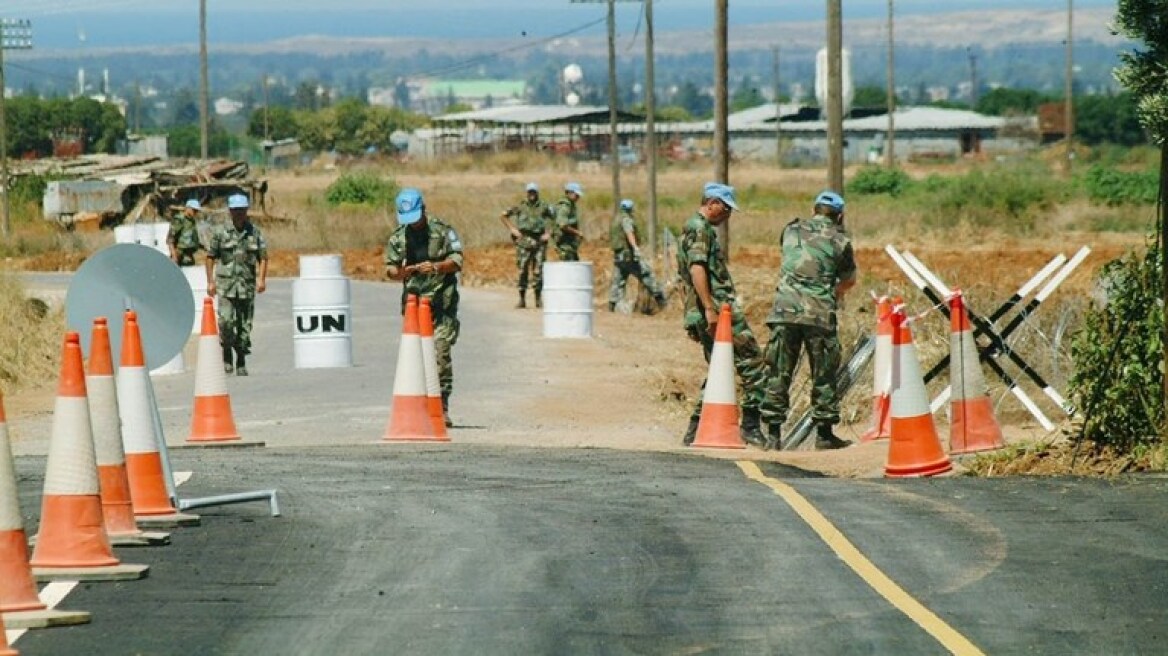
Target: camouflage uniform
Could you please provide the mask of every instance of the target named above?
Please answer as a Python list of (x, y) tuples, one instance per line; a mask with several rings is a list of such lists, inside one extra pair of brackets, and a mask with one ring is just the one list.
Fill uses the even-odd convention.
[[(402, 293), (402, 312), (408, 295), (412, 294), (430, 298), (434, 325), (434, 339), (442, 397), (445, 405), (452, 391), (453, 375), (451, 348), (456, 342), (460, 331), (458, 315), (458, 275), (454, 273), (426, 275), (416, 274), (404, 282)], [(449, 224), (428, 216), (426, 230), (412, 229), (407, 225), (399, 226), (389, 237), (385, 255), (385, 265), (401, 267), (427, 261), (437, 263), (447, 260), (455, 262), (461, 268), (463, 264), (462, 244), (455, 230)]]
[(526, 290), (529, 282), (537, 297), (542, 293), (542, 267), (546, 258), (547, 242), (541, 239), (550, 224), (554, 223), (555, 217), (551, 207), (543, 200), (537, 200), (533, 203), (526, 200), (506, 211), (506, 216), (515, 220), (516, 227), (520, 233), (520, 237), (515, 240), (516, 252), (516, 265), (519, 271), (518, 288), (522, 295)]
[(554, 226), (551, 233), (559, 259), (563, 261), (578, 261), (581, 238), (563, 230), (565, 226), (580, 230), (577, 203), (566, 197), (559, 200), (554, 207)]
[(215, 261), (215, 282), (218, 300), (220, 342), (225, 352), (225, 360), (230, 348), (242, 357), (251, 352), (251, 335), (254, 313), (254, 303), (256, 294), (257, 268), (262, 260), (268, 260), (267, 243), (258, 227), (248, 221), (239, 229), (229, 220), (212, 228), (206, 255)]
[(662, 291), (649, 266), (641, 259), (628, 240), (627, 233), (632, 232), (639, 245), (642, 239), (642, 230), (639, 222), (635, 220), (630, 211), (622, 209), (614, 219), (610, 231), (610, 239), (614, 260), (613, 278), (609, 296), (610, 308), (623, 299), (628, 277), (635, 276), (643, 286), (648, 289), (659, 302), (665, 300)]
[[(700, 212), (688, 220), (683, 230), (678, 248), (678, 271), (686, 289), (685, 310), (683, 324), (690, 337), (701, 343), (705, 360), (709, 362), (714, 343), (702, 306), (694, 289), (689, 267), (694, 264), (704, 264), (707, 271), (712, 299), (719, 307), (728, 302), (731, 308), (734, 360), (738, 374), (742, 381), (744, 396), (741, 404), (744, 411), (757, 411), (766, 422), (776, 414), (773, 405), (767, 397), (768, 373), (761, 349), (747, 322), (741, 307), (736, 299), (733, 283), (715, 229)], [(700, 416), (703, 398), (699, 395), (691, 417), (691, 422)]]
[(769, 391), (777, 405), (779, 423), (786, 419), (790, 407), (789, 388), (804, 345), (808, 353), (812, 383), (812, 419), (817, 424), (835, 424), (839, 422), (839, 403), (834, 378), (840, 364), (841, 352), (837, 329), (837, 302), (835, 289), (842, 282), (854, 280), (857, 272), (851, 242), (845, 231), (828, 216), (816, 215), (809, 219), (796, 219), (786, 226), (781, 236), (782, 256), (781, 272), (772, 310), (766, 321), (772, 332), (765, 354), (774, 374)]
[(194, 255), (203, 248), (199, 237), (197, 223), (195, 217), (188, 217), (185, 211), (180, 211), (171, 218), (167, 243), (173, 245), (178, 256), (177, 265), (182, 266), (195, 265)]

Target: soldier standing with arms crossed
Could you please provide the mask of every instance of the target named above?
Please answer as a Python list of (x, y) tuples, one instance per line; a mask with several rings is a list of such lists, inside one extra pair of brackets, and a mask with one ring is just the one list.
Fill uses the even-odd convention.
[(172, 217), (167, 240), (171, 258), (178, 266), (189, 266), (195, 264), (194, 256), (202, 247), (198, 233), (196, 219), (201, 209), (201, 205), (197, 199), (188, 199), (181, 210)]
[(246, 357), (251, 351), (251, 335), (256, 294), (265, 292), (268, 263), (267, 243), (260, 230), (248, 218), (249, 199), (245, 194), (233, 194), (227, 199), (231, 221), (217, 226), (211, 232), (205, 263), (208, 284), (207, 295), (213, 297), (218, 296), (218, 326), (223, 355), (224, 368), (227, 373), (235, 372), (239, 376), (247, 376)]
[(610, 238), (614, 261), (613, 279), (610, 291), (608, 307), (609, 311), (615, 311), (616, 305), (623, 299), (628, 277), (633, 276), (652, 294), (659, 308), (664, 306), (666, 299), (649, 266), (642, 260), (640, 247), (641, 229), (639, 222), (633, 217), (634, 203), (631, 199), (623, 199), (620, 203), (620, 211), (614, 218), (610, 231)]
[(789, 389), (803, 349), (807, 350), (810, 367), (812, 416), (816, 429), (816, 449), (836, 449), (851, 445), (833, 434), (832, 427), (839, 422), (839, 401), (835, 380), (841, 358), (837, 314), (842, 297), (855, 285), (857, 272), (851, 241), (843, 227), (844, 199), (834, 192), (825, 190), (815, 198), (813, 216), (806, 220), (797, 218), (786, 226), (781, 234), (782, 266), (772, 311), (766, 320), (772, 331), (766, 354), (773, 373), (770, 392), (777, 405), (778, 413), (774, 421), (768, 421), (770, 443), (779, 443), (781, 426), (790, 408)]
[[(735, 367), (744, 387), (740, 433), (745, 441), (760, 447), (768, 446), (761, 429), (761, 419), (770, 422), (774, 413), (766, 394), (768, 375), (762, 352), (735, 297), (735, 289), (727, 267), (725, 255), (718, 241), (715, 227), (729, 220), (733, 210), (738, 209), (733, 187), (718, 183), (706, 183), (698, 212), (686, 222), (678, 248), (678, 270), (686, 289), (684, 327), (689, 337), (701, 344), (706, 362), (710, 360), (722, 304), (731, 304), (733, 345)], [(702, 399), (700, 394), (682, 444), (689, 445), (695, 440), (702, 408)]]
[(392, 280), (404, 282), (402, 293), (402, 309), (404, 313), (406, 297), (411, 294), (430, 299), (434, 326), (434, 341), (438, 366), (445, 426), (453, 426), (449, 414), (449, 399), (452, 391), (453, 375), (451, 348), (456, 343), (460, 330), (458, 315), (459, 296), (457, 275), (463, 265), (462, 245), (457, 233), (449, 224), (427, 214), (422, 193), (417, 189), (405, 188), (396, 196), (395, 205), (399, 226), (390, 236), (385, 253), (386, 275)]
[(550, 236), (549, 226), (556, 220), (550, 206), (539, 198), (539, 190), (535, 182), (526, 184), (526, 199), (501, 214), (501, 221), (509, 230), (516, 249), (516, 264), (519, 271), (518, 282), (519, 300), (515, 308), (526, 308), (525, 295), (529, 280), (534, 291), (534, 301), (537, 308), (542, 308), (542, 269)]
[(579, 261), (579, 247), (584, 235), (580, 229), (577, 204), (583, 193), (581, 185), (575, 182), (570, 182), (564, 185), (565, 196), (557, 202), (554, 208), (554, 222), (555, 226), (553, 234), (556, 251), (560, 261)]

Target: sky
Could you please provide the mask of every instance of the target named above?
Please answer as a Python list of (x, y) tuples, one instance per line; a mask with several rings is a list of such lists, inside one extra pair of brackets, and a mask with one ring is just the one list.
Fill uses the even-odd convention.
[[(409, 37), (488, 38), (545, 37), (595, 22), (605, 15), (604, 3), (577, 4), (564, 0), (298, 0), (207, 0), (209, 43), (245, 43), (308, 35), (363, 37)], [(196, 43), (198, 36), (198, 0), (41, 0), (35, 3), (0, 0), (0, 17), (31, 19), (37, 49), (74, 49)], [(824, 0), (729, 0), (730, 25), (824, 19)], [(1066, 0), (894, 0), (897, 15), (979, 10), (1030, 9), (1066, 10)], [(701, 29), (712, 24), (712, 0), (653, 0), (656, 31)], [(885, 17), (888, 0), (841, 0), (845, 21), (849, 18)], [(617, 0), (618, 31), (632, 33), (638, 26), (641, 3)], [(1076, 8), (1115, 7), (1115, 0), (1073, 0)], [(603, 23), (581, 30), (580, 35), (603, 35)]]

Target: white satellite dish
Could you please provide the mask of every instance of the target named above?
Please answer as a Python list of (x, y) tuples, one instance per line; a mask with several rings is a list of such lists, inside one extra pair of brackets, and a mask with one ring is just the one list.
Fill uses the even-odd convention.
[(580, 97), (577, 93), (573, 92), (569, 92), (565, 97), (565, 104), (572, 107), (577, 106), (580, 102)]
[(568, 65), (564, 68), (562, 73), (564, 82), (567, 84), (576, 84), (583, 80), (583, 72), (581, 67), (577, 64), (573, 63)]

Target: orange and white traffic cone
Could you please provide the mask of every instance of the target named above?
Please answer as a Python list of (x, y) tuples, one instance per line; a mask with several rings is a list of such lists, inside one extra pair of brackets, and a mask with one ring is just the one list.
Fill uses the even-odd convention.
[(222, 347), (219, 340), (217, 322), (212, 299), (206, 296), (203, 303), (202, 326), (198, 343), (195, 386), (195, 395), (191, 431), (188, 442), (214, 442), (235, 441), (241, 439), (234, 422), (230, 397), (227, 390), (226, 376), (222, 363)]
[(39, 530), (30, 562), (35, 578), (80, 577), (92, 580), (108, 580), (142, 578), (148, 568), (144, 565), (122, 566), (114, 555), (104, 526), (95, 453), (79, 336), (77, 332), (67, 332), (65, 339), (45, 479)]
[(169, 543), (168, 534), (148, 533), (139, 528), (135, 520), (126, 465), (107, 319), (100, 317), (94, 319), (86, 380), (105, 528), (113, 546), (137, 546)]
[(181, 514), (171, 503), (165, 477), (159, 445), (160, 436), (156, 434), (150, 388), (151, 382), (144, 361), (140, 331), (135, 311), (126, 311), (124, 317), (120, 363), (116, 376), (116, 384), (127, 473), (133, 510), (137, 523), (155, 526), (167, 526), (198, 523), (198, 516)]
[(894, 304), (899, 304), (900, 300), (883, 296), (877, 299), (877, 325), (874, 358), (873, 409), (873, 426), (859, 438), (863, 442), (891, 437), (890, 393), (891, 385), (891, 365), (893, 354), (892, 308)]
[(0, 656), (19, 656), (19, 652), (11, 647), (7, 639), (6, 631), (6, 627), (2, 616), (0, 616)]
[(449, 441), (445, 423), (435, 345), (431, 303), (429, 298), (421, 297), (418, 311), (419, 325), (427, 398), (427, 405), (436, 440)]
[(937, 475), (951, 470), (951, 463), (942, 448), (930, 410), (925, 387), (910, 328), (902, 306), (896, 306), (892, 315), (894, 349), (890, 406), (891, 422), (891, 436), (885, 474), (889, 477), (916, 477)]
[(29, 563), (28, 543), (22, 520), (18, 499), (17, 481), (2, 399), (0, 399), (0, 612), (6, 613), (16, 611), (39, 610), (47, 607), (39, 598)]
[(745, 449), (738, 424), (739, 414), (736, 392), (731, 310), (729, 304), (723, 304), (716, 329), (715, 339), (710, 358), (707, 378), (703, 395), (703, 404), (693, 447), (712, 448)]
[(437, 441), (428, 406), (424, 362), (419, 326), (417, 297), (411, 294), (407, 300), (394, 382), (391, 414), (383, 441)]
[(1002, 448), (1004, 444), (1002, 430), (996, 418), (980, 364), (978, 352), (961, 292), (957, 290), (949, 301), (951, 324), (951, 357), (950, 361), (951, 385), (950, 454), (961, 454)]

